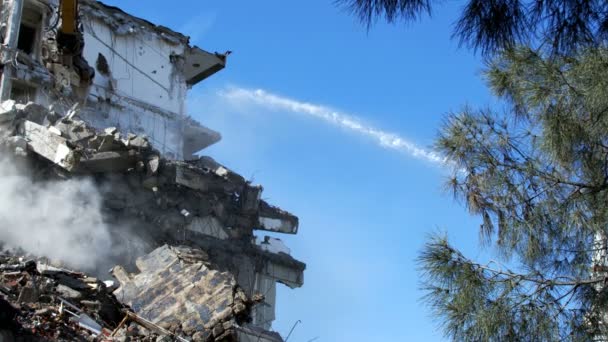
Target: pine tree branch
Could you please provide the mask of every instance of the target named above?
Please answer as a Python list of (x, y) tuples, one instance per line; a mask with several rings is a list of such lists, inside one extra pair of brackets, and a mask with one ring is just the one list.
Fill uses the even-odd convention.
[[(565, 276), (559, 276), (552, 279), (540, 279), (532, 277), (528, 275), (514, 273), (510, 271), (497, 270), (487, 266), (472, 262), (456, 261), (462, 264), (467, 264), (472, 266), (497, 275), (507, 276), (513, 279), (517, 279), (538, 284), (552, 287), (555, 286), (578, 286), (596, 284), (608, 280), (608, 276), (585, 279), (577, 279), (573, 277)], [(569, 279), (569, 281), (559, 281), (555, 279)]]

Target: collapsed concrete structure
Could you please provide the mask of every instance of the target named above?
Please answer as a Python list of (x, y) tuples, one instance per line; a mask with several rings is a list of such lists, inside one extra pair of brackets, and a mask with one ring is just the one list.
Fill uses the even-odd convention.
[[(186, 116), (185, 99), (189, 88), (225, 67), (227, 54), (210, 53), (189, 44), (188, 37), (96, 1), (81, 1), (79, 8), (82, 42), (76, 52), (58, 48), (56, 29), (61, 23), (58, 13), (59, 0), (3, 0), (1, 4), (0, 34), (4, 43), (0, 48), (2, 66), (0, 117), (1, 146), (5, 152), (26, 160), (41, 181), (86, 177), (94, 179), (102, 196), (104, 214), (109, 223), (129, 222), (130, 229), (148, 244), (148, 254), (112, 269), (119, 286), (113, 291), (118, 300), (140, 318), (157, 326), (166, 325), (176, 337), (202, 340), (281, 341), (279, 334), (268, 332), (275, 317), (276, 284), (281, 283), (293, 288), (302, 286), (305, 265), (291, 257), (288, 249), (276, 238), (255, 236), (256, 231), (297, 234), (299, 221), (297, 217), (261, 199), (262, 189), (209, 157), (196, 157), (195, 153), (220, 140), (220, 134)], [(16, 294), (5, 290), (8, 297)], [(134, 261), (136, 269), (128, 267)]]
[(2, 22), (0, 32), (4, 40), (1, 51), (3, 68), (2, 87), (2, 100), (32, 101), (41, 104), (52, 104), (64, 111), (76, 103), (82, 104), (80, 115), (89, 123), (99, 129), (112, 126), (118, 127), (122, 133), (145, 134), (166, 157), (174, 159), (189, 159), (196, 152), (220, 140), (220, 134), (197, 123), (186, 115), (185, 99), (189, 88), (225, 67), (226, 54), (210, 53), (189, 44), (188, 37), (164, 27), (156, 25), (99, 2), (88, 0), (80, 1), (79, 10), (82, 35), (82, 47), (76, 52), (62, 50), (57, 41), (57, 29), (61, 25), (57, 10), (60, 0), (3, 0), (2, 5)]

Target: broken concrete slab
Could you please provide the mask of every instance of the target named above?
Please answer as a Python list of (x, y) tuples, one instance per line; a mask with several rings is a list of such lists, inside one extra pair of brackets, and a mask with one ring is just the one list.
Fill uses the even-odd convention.
[(218, 239), (224, 240), (230, 237), (219, 220), (211, 215), (203, 217), (195, 217), (190, 223), (187, 227), (188, 230), (206, 235), (211, 236)]
[(297, 288), (302, 286), (304, 282), (304, 276), (303, 271), (287, 266), (281, 263), (271, 261), (266, 263), (262, 272), (263, 274), (268, 276), (272, 278), (276, 281), (286, 285), (291, 288)]
[(150, 144), (145, 136), (136, 136), (134, 137), (129, 139), (128, 142), (128, 146), (133, 148), (142, 149), (148, 149), (150, 148)]
[(86, 125), (85, 121), (77, 120), (69, 120), (65, 119), (54, 125), (57, 128), (62, 131), (64, 137), (68, 137), (72, 141), (76, 142), (91, 138), (96, 136), (96, 131), (92, 128)]
[(296, 234), (298, 226), (292, 220), (284, 218), (266, 217), (260, 216), (258, 221), (258, 225), (256, 229), (283, 233)]
[(33, 102), (29, 102), (25, 105), (21, 104), (18, 104), (14, 107), (19, 110), (19, 116), (27, 118), (30, 121), (43, 125), (46, 118), (49, 113), (48, 108)]
[(59, 284), (56, 289), (57, 293), (58, 293), (64, 298), (71, 300), (77, 300), (82, 298), (83, 297), (82, 293), (69, 287), (62, 284)]
[(290, 234), (297, 234), (298, 230), (299, 221), (298, 217), (277, 207), (270, 205), (264, 201), (260, 201), (258, 227), (255, 228), (258, 229)]
[[(191, 259), (183, 259), (179, 256), (189, 248), (183, 247), (176, 249), (168, 246), (164, 246), (137, 260), (138, 274), (128, 275), (120, 268), (114, 270), (114, 274), (120, 283), (119, 289), (115, 291), (115, 295), (130, 306), (139, 316), (156, 324), (178, 324), (184, 332), (189, 331), (191, 335), (198, 331), (202, 332), (209, 331), (223, 333), (225, 322), (231, 322), (236, 323), (242, 316), (242, 304), (249, 308), (252, 304), (243, 293), (239, 288), (232, 274), (228, 272), (221, 272), (210, 268), (201, 260)], [(231, 330), (236, 324), (229, 325)]]
[(198, 172), (194, 169), (184, 164), (176, 164), (175, 181), (178, 184), (187, 187), (191, 189), (202, 191), (207, 191), (209, 188), (209, 182), (202, 174)]
[(50, 132), (57, 135), (57, 136), (61, 136), (63, 135), (61, 131), (57, 128), (53, 126), (49, 126), (51, 127), (48, 127), (49, 132)]
[(228, 168), (215, 161), (214, 159), (208, 156), (200, 156), (199, 159), (188, 161), (188, 163), (215, 175), (219, 177), (227, 180), (232, 183), (236, 184), (240, 184), (244, 185), (247, 184), (246, 180), (240, 175), (232, 171)]
[(156, 175), (159, 169), (160, 165), (160, 157), (156, 156), (154, 156), (148, 161), (147, 166), (147, 171), (149, 175)]
[(51, 132), (45, 127), (30, 121), (25, 120), (21, 125), (20, 128), (21, 135), (28, 141), (28, 149), (34, 152), (69, 171), (74, 170), (78, 162), (77, 157), (69, 146), (66, 139)]
[(8, 100), (1, 103), (0, 104), (0, 123), (3, 123), (8, 122), (14, 120), (18, 112), (18, 110), (16, 107), (17, 103), (13, 100)]
[(118, 129), (115, 127), (109, 127), (105, 129), (104, 128), (104, 132), (108, 135), (113, 135), (118, 132)]
[(33, 303), (37, 302), (39, 297), (39, 290), (32, 285), (28, 285), (30, 286), (24, 286), (21, 290), (17, 301), (20, 303)]

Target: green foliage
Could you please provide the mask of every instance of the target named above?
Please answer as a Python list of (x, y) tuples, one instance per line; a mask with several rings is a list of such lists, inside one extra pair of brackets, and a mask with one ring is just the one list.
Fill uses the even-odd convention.
[(506, 49), (488, 65), (486, 76), (491, 89), (508, 104), (502, 113), (487, 109), (477, 110), (468, 108), (448, 116), (437, 141), (438, 149), (454, 162), (455, 168), (448, 185), (456, 198), (462, 201), (471, 212), (482, 217), (481, 231), (485, 241), (495, 247), (510, 265), (515, 265), (516, 273), (495, 262), (488, 265), (477, 264), (463, 256), (442, 237), (436, 236), (426, 245), (419, 259), (429, 302), (444, 325), (446, 334), (456, 340), (532, 340), (536, 341), (583, 340), (608, 336), (606, 323), (599, 315), (608, 313), (606, 297), (605, 272), (592, 269), (606, 264), (596, 259), (598, 251), (605, 250), (604, 242), (608, 232), (608, 98), (608, 50), (602, 48), (588, 49), (568, 57), (545, 56), (528, 48)]
[[(533, 41), (547, 43), (552, 51), (561, 53), (573, 51), (582, 46), (593, 45), (605, 40), (608, 30), (608, 2), (600, 0), (468, 0), (456, 25), (454, 35), (462, 43), (477, 49), (481, 49), (484, 53), (497, 51), (515, 44), (528, 44)], [(445, 1), (438, 0), (334, 0), (338, 3), (344, 5), (356, 15), (369, 27), (378, 17), (393, 23), (399, 20), (410, 21), (415, 20), (424, 15), (430, 15), (434, 5)]]

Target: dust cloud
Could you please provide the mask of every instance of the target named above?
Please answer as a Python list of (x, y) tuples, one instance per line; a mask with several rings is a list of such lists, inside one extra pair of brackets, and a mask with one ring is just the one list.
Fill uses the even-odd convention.
[(19, 249), (36, 256), (48, 258), (51, 262), (82, 271), (106, 273), (109, 267), (121, 262), (127, 257), (133, 257), (144, 252), (146, 248), (145, 244), (132, 236), (127, 228), (106, 223), (102, 208), (103, 200), (95, 184), (91, 179), (83, 178), (47, 181), (34, 179), (28, 167), (12, 158), (0, 155), (0, 241), (5, 249)]

